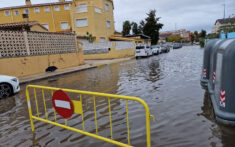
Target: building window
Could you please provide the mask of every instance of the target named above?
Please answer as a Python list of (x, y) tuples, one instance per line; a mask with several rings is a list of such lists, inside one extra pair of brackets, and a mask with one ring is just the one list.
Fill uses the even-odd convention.
[(44, 12), (50, 12), (50, 7), (45, 7), (44, 10)]
[(29, 14), (29, 9), (25, 9), (24, 12), (24, 14)]
[(47, 24), (42, 24), (42, 26), (46, 28), (48, 31), (49, 29), (49, 25)]
[(15, 10), (14, 13), (15, 15), (19, 15), (19, 10)]
[(97, 7), (94, 8), (94, 9), (96, 13), (102, 13), (102, 9), (101, 9)]
[(69, 10), (70, 8), (70, 6), (69, 5), (65, 5), (64, 8), (64, 10)]
[(60, 11), (60, 7), (58, 6), (54, 6), (54, 10), (56, 11)]
[(83, 13), (89, 11), (87, 9), (87, 5), (85, 4), (80, 4), (77, 9), (77, 13)]
[(100, 37), (100, 42), (103, 42), (101, 43), (106, 42), (106, 38), (104, 37)]
[(34, 8), (34, 12), (36, 13), (40, 13), (40, 9), (38, 8)]
[(66, 30), (70, 29), (68, 22), (61, 22), (61, 30)]
[(109, 4), (105, 4), (105, 10), (108, 11), (109, 11)]
[(107, 24), (107, 28), (111, 28), (111, 23), (112, 22), (108, 21), (105, 23)]
[(79, 27), (87, 27), (88, 26), (88, 22), (86, 18), (84, 19), (76, 19), (76, 26)]
[(4, 14), (5, 12), (5, 16), (10, 16), (10, 11), (5, 11)]

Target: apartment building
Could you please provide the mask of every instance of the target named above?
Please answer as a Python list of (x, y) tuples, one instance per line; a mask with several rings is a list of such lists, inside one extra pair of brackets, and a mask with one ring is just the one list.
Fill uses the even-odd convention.
[(109, 37), (113, 35), (115, 31), (114, 24), (114, 17), (113, 13), (114, 7), (112, 0), (74, 0), (70, 1), (60, 0), (57, 2), (52, 3), (36, 4), (32, 4), (30, 0), (26, 0), (25, 5), (21, 6), (8, 7), (4, 8), (0, 8), (0, 24), (9, 23), (13, 23), (29, 21), (37, 21), (46, 28), (47, 28), (49, 32), (76, 32), (77, 36), (81, 38), (85, 38), (87, 36), (87, 32), (93, 36), (95, 42), (104, 42), (109, 40)]
[(159, 38), (160, 38), (160, 42), (165, 42), (167, 37), (172, 36), (176, 36), (176, 35), (181, 37), (182, 39), (186, 41), (190, 41), (191, 40), (191, 36), (190, 33), (191, 35), (190, 31), (188, 31), (184, 29), (180, 30), (174, 31), (171, 31), (160, 33)]
[(225, 32), (225, 30), (230, 28), (234, 30), (235, 28), (235, 17), (231, 18), (220, 19), (216, 20), (216, 21), (212, 30), (212, 33), (220, 33), (220, 31), (224, 30)]

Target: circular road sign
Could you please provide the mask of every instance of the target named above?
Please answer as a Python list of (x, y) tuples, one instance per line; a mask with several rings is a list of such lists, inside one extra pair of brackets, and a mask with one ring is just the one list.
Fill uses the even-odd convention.
[(63, 118), (65, 119), (69, 119), (71, 117), (74, 112), (73, 104), (69, 97), (64, 91), (61, 90), (55, 91), (54, 95), (53, 93), (52, 102), (56, 112)]

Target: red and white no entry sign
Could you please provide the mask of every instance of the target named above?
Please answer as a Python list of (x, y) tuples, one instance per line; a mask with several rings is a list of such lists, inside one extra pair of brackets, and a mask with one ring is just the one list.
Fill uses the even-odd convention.
[(52, 102), (56, 112), (63, 118), (67, 119), (71, 117), (74, 112), (73, 104), (69, 97), (64, 91), (60, 90), (56, 91), (55, 91), (54, 95), (53, 93)]

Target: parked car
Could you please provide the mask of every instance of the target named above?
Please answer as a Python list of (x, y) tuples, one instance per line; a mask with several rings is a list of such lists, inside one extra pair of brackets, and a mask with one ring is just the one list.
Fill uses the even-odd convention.
[(165, 45), (167, 48), (167, 52), (170, 52), (171, 46), (167, 44)]
[(162, 48), (160, 45), (158, 45), (159, 49), (159, 54), (163, 53)]
[(19, 80), (18, 78), (9, 76), (1, 75), (0, 76), (0, 99), (2, 98), (6, 98), (13, 95), (14, 94), (20, 91)]
[(161, 45), (162, 52), (166, 53), (170, 51), (170, 47), (167, 45)]
[(148, 52), (148, 56), (152, 56), (153, 55), (153, 51), (151, 47), (147, 45), (146, 47)]
[(147, 57), (152, 55), (152, 51), (149, 45), (139, 45), (137, 46), (136, 47), (135, 56), (136, 58), (141, 57)]
[(156, 45), (151, 47), (153, 52), (153, 55), (157, 55), (161, 53), (161, 47)]
[(182, 48), (182, 44), (180, 43), (174, 43), (173, 45), (173, 49), (177, 49)]

